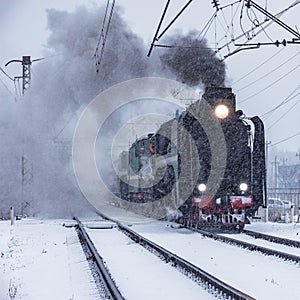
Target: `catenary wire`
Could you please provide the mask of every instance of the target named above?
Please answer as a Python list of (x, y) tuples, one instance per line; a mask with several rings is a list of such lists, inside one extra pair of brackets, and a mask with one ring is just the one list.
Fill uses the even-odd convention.
[[(249, 33), (253, 30), (251, 29), (247, 31), (244, 31), (242, 27), (241, 20), (243, 13), (243, 8), (242, 6), (240, 17), (240, 22), (241, 30), (244, 32), (235, 38), (232, 38), (230, 42), (222, 45), (218, 50), (219, 51), (226, 47), (228, 48), (229, 44), (231, 44), (243, 37), (245, 36), (247, 39), (248, 40), (244, 43), (245, 45), (254, 38), (249, 35)], [(279, 18), (289, 10), (295, 6), (299, 4), (300, 4), (300, 0), (297, 0), (285, 9), (276, 14), (275, 13), (275, 17)], [(259, 23), (259, 26), (261, 26), (265, 23), (267, 23), (264, 27), (264, 28), (259, 30), (256, 34), (255, 37), (268, 27), (273, 24), (273, 21), (266, 18), (265, 20)], [(238, 50), (242, 48), (242, 46), (241, 46), (236, 49)], [(225, 58), (229, 56), (231, 55), (227, 55)]]
[(10, 76), (0, 67), (0, 69), (4, 74), (5, 75), (11, 80), (14, 81), (14, 79)]
[(262, 63), (260, 64), (256, 67), (247, 73), (237, 80), (232, 83), (232, 85), (233, 85), (239, 82), (253, 73), (259, 69), (279, 54), (284, 50), (287, 48), (282, 48), (274, 54)]
[(285, 116), (300, 102), (300, 99), (291, 107), (283, 114), (274, 122), (266, 129), (269, 129), (273, 127), (275, 125)]
[[(102, 25), (102, 27), (99, 38), (98, 42), (94, 56), (96, 59), (96, 68), (97, 72), (99, 71), (99, 67), (101, 63), (103, 57), (104, 51), (105, 46), (107, 38), (111, 23), (114, 9), (115, 4), (115, 0), (112, 0), (112, 3), (110, 7), (110, 12), (108, 12), (110, 3), (110, 0), (108, 0)], [(102, 46), (99, 55), (99, 46), (102, 39)], [(107, 25), (106, 23), (105, 25), (107, 16), (108, 16), (108, 18)]]
[(283, 79), (294, 71), (298, 68), (300, 67), (300, 64), (299, 64), (293, 68), (293, 69), (286, 73), (278, 79), (273, 82), (264, 88), (260, 90), (254, 94), (238, 102), (241, 103), (245, 102), (247, 101), (255, 96), (256, 96), (261, 93), (268, 89), (269, 88), (274, 85), (278, 82)]
[(8, 92), (13, 96), (14, 96), (14, 95), (7, 86), (1, 78), (0, 79), (0, 80)]
[[(265, 34), (268, 39), (272, 42), (274, 42), (267, 32), (266, 31), (264, 27), (263, 27), (261, 23), (259, 23), (259, 26), (261, 29)], [(257, 16), (255, 12), (252, 7), (250, 8), (256, 19), (257, 20), (258, 20)], [(256, 26), (254, 22), (252, 23)]]
[(272, 147), (276, 145), (280, 144), (293, 138), (299, 135), (300, 133), (299, 131), (298, 133), (297, 133), (293, 135), (278, 142), (274, 144), (269, 145), (269, 147)]
[[(270, 114), (274, 112), (282, 106), (286, 104), (287, 103), (292, 100), (299, 95), (300, 95), (300, 92), (293, 96), (293, 95), (300, 87), (300, 85), (298, 85), (283, 101), (272, 109), (266, 112), (259, 117), (264, 118), (266, 115), (267, 117), (266, 119), (270, 116)], [(267, 116), (268, 114), (269, 116)]]
[(284, 62), (282, 63), (278, 66), (274, 68), (270, 71), (258, 78), (252, 82), (237, 90), (236, 91), (238, 92), (243, 90), (251, 86), (257, 82), (271, 74), (276, 71), (283, 66), (289, 62), (293, 59), (300, 54), (300, 51), (298, 52)]

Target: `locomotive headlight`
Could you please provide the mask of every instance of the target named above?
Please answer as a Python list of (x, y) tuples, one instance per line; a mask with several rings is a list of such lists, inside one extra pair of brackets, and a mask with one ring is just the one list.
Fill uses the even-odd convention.
[(202, 183), (198, 185), (198, 189), (200, 192), (204, 192), (206, 189), (206, 185)]
[(245, 183), (241, 183), (239, 187), (241, 191), (243, 191), (244, 192), (248, 190), (248, 185)]
[(223, 104), (220, 104), (216, 106), (214, 111), (217, 118), (223, 119), (227, 117), (229, 114), (229, 110), (228, 106), (227, 106)]

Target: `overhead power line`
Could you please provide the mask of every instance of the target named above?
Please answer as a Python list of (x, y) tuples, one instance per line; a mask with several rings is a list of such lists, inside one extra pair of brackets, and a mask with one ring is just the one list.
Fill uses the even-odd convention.
[(278, 66), (274, 68), (270, 71), (253, 81), (241, 88), (235, 91), (237, 92), (241, 91), (251, 86), (257, 82), (271, 74), (276, 71), (283, 66), (289, 62), (293, 59), (300, 54), (300, 51), (299, 51), (291, 57), (282, 63)]
[(26, 55), (22, 57), (22, 60), (16, 59), (11, 60), (6, 63), (5, 66), (6, 68), (9, 64), (13, 63), (18, 62), (16, 63), (21, 63), (22, 67), (22, 76), (15, 76), (14, 78), (10, 77), (0, 66), (0, 69), (8, 78), (14, 82), (16, 94), (18, 95), (18, 89), (16, 83), (17, 82), (19, 88), (19, 79), (22, 79), (22, 94), (30, 87), (31, 81), (31, 72), (32, 74), (31, 66), (33, 62), (37, 62), (43, 60), (57, 56), (62, 54), (55, 54), (45, 57), (31, 60), (31, 57)]
[(0, 69), (4, 74), (5, 75), (11, 80), (14, 81), (14, 79), (10, 76), (0, 67)]
[[(226, 47), (234, 43), (235, 46), (237, 46), (237, 49), (227, 55), (224, 56), (224, 59), (234, 54), (244, 50), (257, 49), (264, 45), (273, 45), (277, 46), (282, 45), (286, 46), (288, 44), (298, 44), (299, 42), (300, 34), (287, 25), (279, 19), (282, 15), (292, 8), (300, 3), (300, 1), (296, 1), (288, 7), (275, 15), (270, 14), (267, 10), (259, 6), (251, 0), (247, 0), (246, 6), (249, 10), (253, 6), (267, 17), (261, 22), (258, 21), (257, 18), (251, 21), (253, 24), (252, 28), (247, 31), (244, 30), (242, 25), (243, 7), (241, 11), (240, 22), (240, 26), (243, 33), (235, 38), (233, 38), (226, 44), (225, 44), (218, 49), (221, 50)], [(281, 43), (277, 39), (275, 42), (263, 43), (249, 44), (250, 40), (251, 40), (262, 32), (264, 32), (267, 36), (270, 40), (270, 38), (266, 32), (266, 28), (270, 26), (274, 22), (275, 22), (295, 36), (296, 36), (296, 40), (295, 38), (290, 41), (283, 40)], [(235, 42), (245, 36), (247, 39), (245, 43), (239, 44), (235, 44)], [(257, 34), (251, 35), (253, 29), (258, 27), (262, 28), (255, 33)], [(267, 25), (261, 26), (266, 23)]]
[(96, 71), (99, 72), (99, 68), (102, 60), (105, 46), (109, 30), (111, 23), (112, 18), (115, 4), (115, 0), (112, 0), (112, 3), (110, 3), (110, 0), (107, 0), (107, 3), (103, 19), (102, 26), (99, 37), (94, 56), (96, 60)]
[(252, 95), (246, 98), (241, 101), (238, 102), (241, 103), (242, 103), (247, 101), (255, 96), (256, 96), (261, 93), (268, 89), (269, 88), (274, 85), (281, 80), (290, 74), (298, 68), (300, 67), (300, 64), (296, 66), (291, 70), (282, 76), (278, 79), (273, 82), (264, 88)]
[(280, 116), (280, 118), (279, 118), (266, 129), (269, 129), (271, 128), (276, 124), (285, 116), (300, 102), (300, 98), (293, 106), (288, 109), (285, 113)]
[(253, 7), (262, 13), (269, 19), (270, 19), (278, 24), (282, 27), (287, 31), (291, 33), (297, 38), (299, 39), (300, 38), (300, 34), (296, 31), (283, 22), (275, 16), (268, 12), (268, 11), (261, 7), (253, 1), (251, 0), (247, 0), (246, 7), (249, 8), (252, 6)]
[(0, 80), (8, 92), (13, 96), (15, 95), (9, 90), (9, 89), (2, 79), (0, 77)]
[(297, 133), (293, 135), (278, 142), (274, 144), (272, 144), (268, 147), (272, 147), (276, 145), (280, 144), (293, 138), (299, 135), (300, 135), (300, 132)]
[(274, 112), (282, 106), (286, 104), (290, 101), (294, 99), (296, 96), (300, 95), (300, 92), (293, 96), (292, 96), (300, 87), (300, 85), (298, 85), (283, 101), (272, 109), (261, 115), (260, 117), (262, 117), (262, 118), (268, 115), (270, 116), (270, 114)]
[[(273, 24), (273, 21), (266, 17), (263, 21), (254, 24), (255, 26), (247, 31), (243, 30), (243, 26), (241, 22), (243, 7), (241, 11), (240, 21), (240, 25), (242, 32), (243, 33), (239, 35), (230, 39), (230, 41), (224, 44), (220, 47), (219, 46), (218, 51), (220, 51), (225, 48), (229, 48), (230, 45), (234, 44), (238, 48), (232, 52), (228, 51), (228, 55), (224, 55), (224, 59), (233, 55), (234, 54), (244, 50), (255, 49), (261, 48), (260, 47), (260, 46), (268, 44), (269, 45), (274, 45), (279, 46), (280, 44), (284, 44), (284, 45), (292, 43), (298, 43), (294, 40), (290, 41), (286, 41), (283, 43), (281, 43), (277, 41), (274, 43), (261, 43), (249, 45), (249, 42), (255, 37), (266, 30), (269, 26)], [(300, 3), (300, 0), (298, 0), (293, 3), (285, 9), (274, 15), (277, 19), (279, 18), (289, 10), (294, 7)], [(248, 38), (247, 39), (247, 41), (242, 44), (236, 44), (234, 43), (244, 37)], [(258, 27), (262, 28), (255, 33), (257, 34), (251, 35), (251, 32), (252, 34), (254, 28), (258, 28)]]
[[(266, 45), (274, 45), (278, 47), (280, 45), (286, 46), (289, 44), (300, 44), (300, 33), (279, 19), (286, 12), (300, 3), (300, 1), (296, 1), (280, 12), (274, 15), (267, 10), (267, 4), (264, 8), (260, 6), (255, 2), (251, 0), (234, 0), (221, 8), (218, 1), (213, 1), (212, 4), (215, 9), (213, 16), (209, 20), (201, 31), (202, 39), (207, 34), (208, 30), (214, 26), (215, 34), (215, 45), (213, 48), (220, 54), (223, 49), (227, 49), (227, 55), (223, 55), (223, 60), (230, 56), (243, 50), (256, 49)], [(158, 44), (159, 41), (184, 11), (192, 2), (192, 0), (187, 1), (187, 2), (179, 12), (162, 31), (161, 28), (171, 1), (170, 0), (166, 0), (167, 2), (164, 9), (156, 31), (149, 49), (148, 55), (149, 57), (154, 47), (168, 47), (168, 45), (164, 45)], [(270, 36), (266, 31), (267, 27), (275, 23), (295, 37), (291, 40), (285, 39), (281, 42)], [(250, 40), (259, 35), (260, 33), (264, 33), (270, 41), (269, 43), (261, 42), (253, 44), (249, 44)], [(236, 34), (234, 28), (234, 21), (239, 10), (240, 10), (240, 29), (242, 32)], [(217, 39), (217, 25), (222, 29), (222, 37)], [(248, 16), (247, 23), (247, 27), (243, 28), (243, 24), (242, 20), (245, 15)], [(257, 11), (265, 17), (262, 21), (258, 19)], [(247, 39), (238, 45), (237, 42), (243, 38)], [(225, 15), (224, 11), (229, 12)], [(249, 20), (250, 22), (250, 30), (249, 27)]]
[(263, 66), (268, 62), (274, 58), (284, 50), (287, 48), (282, 48), (277, 52), (275, 53), (270, 57), (253, 69), (241, 77), (237, 80), (232, 83), (232, 85), (233, 85), (239, 82), (253, 73), (259, 69)]

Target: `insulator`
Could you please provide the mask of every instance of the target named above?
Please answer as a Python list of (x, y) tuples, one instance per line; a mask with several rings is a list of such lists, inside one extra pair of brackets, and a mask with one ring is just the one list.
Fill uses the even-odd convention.
[(211, 4), (213, 4), (213, 8), (214, 6), (218, 11), (219, 9), (219, 5), (220, 5), (218, 0), (213, 0)]

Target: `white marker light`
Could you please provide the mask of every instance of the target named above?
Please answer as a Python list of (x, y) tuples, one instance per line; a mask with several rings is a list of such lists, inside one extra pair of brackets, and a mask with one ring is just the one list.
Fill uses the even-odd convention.
[(249, 186), (245, 183), (241, 183), (239, 187), (241, 191), (245, 192), (246, 190), (247, 192), (248, 187)]
[(227, 117), (229, 114), (229, 109), (226, 105), (222, 104), (220, 104), (216, 106), (214, 111), (217, 118), (223, 119)]
[(198, 185), (198, 189), (200, 192), (204, 192), (206, 189), (206, 185), (202, 183)]

